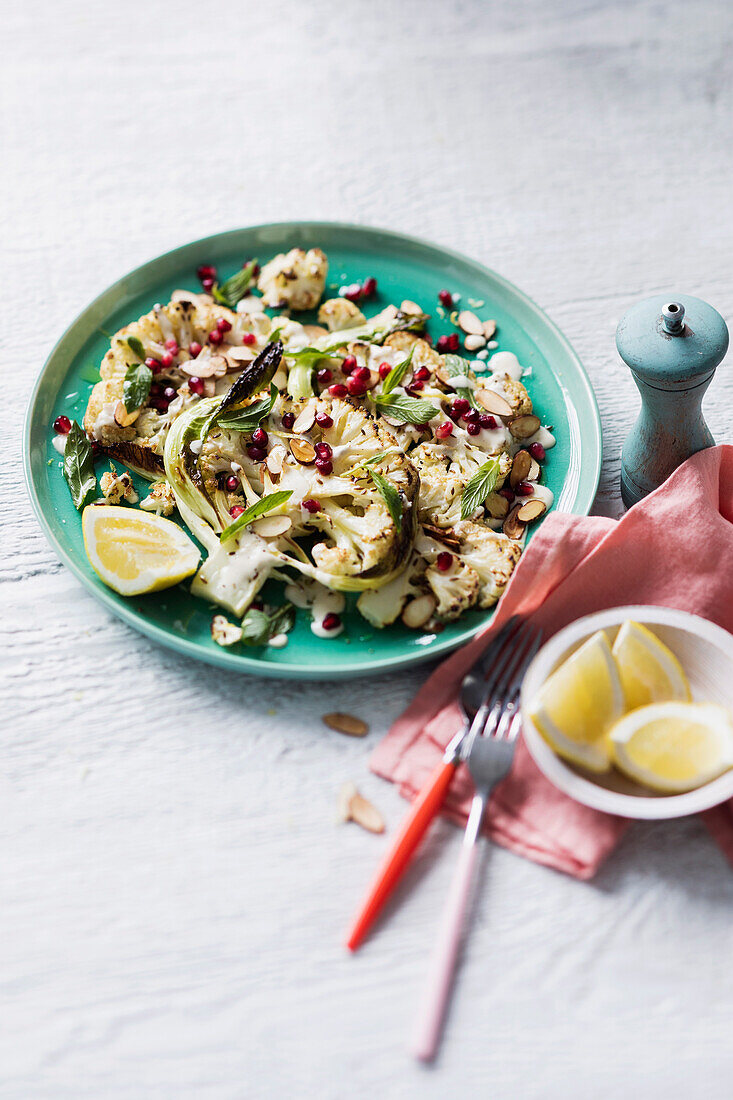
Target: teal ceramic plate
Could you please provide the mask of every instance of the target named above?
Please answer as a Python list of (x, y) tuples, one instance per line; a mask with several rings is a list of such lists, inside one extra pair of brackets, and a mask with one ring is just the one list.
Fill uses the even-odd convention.
[(344, 633), (335, 640), (318, 640), (311, 632), (307, 613), (301, 611), (286, 648), (222, 650), (210, 638), (211, 607), (191, 596), (184, 584), (148, 597), (125, 599), (104, 586), (89, 565), (83, 547), (80, 518), (73, 507), (60, 467), (60, 457), (51, 444), (53, 419), (62, 412), (81, 421), (89, 393), (108, 343), (103, 331), (111, 333), (167, 298), (176, 287), (197, 288), (196, 269), (200, 263), (215, 263), (224, 277), (238, 269), (246, 257), (266, 258), (295, 246), (318, 246), (328, 254), (330, 286), (376, 276), (380, 291), (374, 310), (406, 298), (414, 299), (433, 315), (429, 328), (434, 337), (454, 329), (436, 315), (437, 292), (444, 287), (461, 294), (464, 307), (470, 298), (485, 302), (478, 315), (497, 319), (499, 349), (513, 351), (531, 372), (525, 381), (544, 424), (552, 424), (559, 443), (549, 452), (543, 479), (554, 492), (557, 509), (578, 514), (588, 513), (597, 488), (601, 459), (600, 419), (593, 391), (581, 363), (562, 333), (534, 303), (509, 283), (481, 265), (456, 253), (395, 233), (344, 224), (304, 222), (267, 225), (223, 233), (181, 247), (139, 267), (104, 292), (76, 319), (51, 353), (32, 394), (25, 425), (24, 460), (30, 496), (42, 527), (60, 557), (84, 585), (118, 617), (157, 641), (190, 656), (244, 672), (274, 677), (329, 679), (404, 667), (437, 657), (467, 641), (490, 620), (491, 612), (471, 612), (438, 634), (420, 635), (399, 625), (380, 631), (372, 628), (354, 611), (346, 611)]

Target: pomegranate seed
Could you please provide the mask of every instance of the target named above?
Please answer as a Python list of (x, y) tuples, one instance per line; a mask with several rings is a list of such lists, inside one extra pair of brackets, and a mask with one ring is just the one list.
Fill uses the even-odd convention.
[(152, 381), (150, 388), (150, 396), (156, 397), (161, 395), (162, 392), (162, 388), (160, 384)]
[(445, 421), (438, 426), (435, 433), (437, 438), (442, 439), (448, 438), (453, 433), (453, 424), (449, 421)]
[(317, 457), (315, 461), (315, 468), (322, 474), (327, 475), (332, 473), (333, 467), (331, 459), (326, 457)]
[(392, 368), (387, 362), (382, 362), (379, 366), (378, 371), (379, 375), (382, 380), (386, 379), (391, 372)]
[(262, 611), (264, 608), (264, 604), (262, 600), (254, 600), (250, 605), (250, 609), (257, 611)]
[(95, 458), (99, 456), (102, 452), (101, 446), (98, 441), (94, 440), (92, 442), (92, 457)]
[(156, 398), (153, 398), (149, 403), (152, 408), (161, 412), (167, 412), (169, 403), (170, 402), (163, 397)]
[(463, 420), (468, 424), (472, 423), (478, 426), (478, 422), (479, 414), (477, 410), (469, 408), (469, 410), (463, 414)]
[(424, 386), (424, 382), (419, 380), (417, 381), (413, 381), (409, 387), (406, 387), (407, 391), (410, 392), (416, 391), (418, 392), (423, 390)]
[(195, 341), (190, 343), (188, 349), (189, 353), (192, 358), (196, 358), (200, 353), (202, 349), (201, 344)]
[(377, 287), (377, 280), (373, 277), (368, 277), (364, 282), (362, 288), (363, 295), (367, 298), (371, 297), (376, 293)]
[(447, 337), (447, 342), (449, 351), (453, 352), (457, 352), (459, 349), (459, 339), (458, 334), (453, 333)]
[(218, 345), (222, 342), (223, 338), (222, 334), (217, 328), (208, 333), (208, 340), (211, 344)]
[(428, 368), (423, 366), (419, 368), (415, 371), (413, 376), (416, 380), (421, 381), (426, 381), (430, 379), (430, 372)]
[(324, 430), (333, 427), (333, 420), (327, 413), (317, 413), (315, 419), (316, 423)]
[(282, 417), (282, 421), (283, 427), (289, 430), (292, 428), (295, 420), (295, 415), (291, 412), (285, 412)]
[(469, 435), (474, 436), (478, 435), (480, 433), (481, 429), (480, 425), (476, 422), (470, 422), (466, 424), (466, 429)]
[(517, 495), (524, 496), (531, 496), (534, 492), (534, 486), (529, 482), (524, 481), (517, 485), (515, 491)]
[(253, 346), (256, 342), (256, 335), (253, 333), (245, 333), (242, 338), (242, 344), (245, 346)]
[(232, 324), (225, 318), (217, 318), (217, 328), (221, 333), (225, 333), (231, 330)]
[(503, 497), (510, 502), (514, 500), (514, 494), (511, 489), (507, 488), (503, 488), (498, 491), (498, 495)]
[(226, 478), (226, 487), (230, 492), (234, 492), (238, 490), (240, 486), (239, 479), (235, 475), (231, 475)]
[(436, 564), (439, 570), (446, 573), (451, 567), (453, 562), (453, 555), (446, 551), (439, 553), (436, 560)]
[(204, 264), (199, 266), (197, 269), (197, 275), (200, 280), (209, 279), (216, 279), (217, 275), (217, 268), (212, 265), (208, 265)]
[(355, 283), (347, 286), (343, 291), (342, 296), (353, 303), (358, 303), (362, 297), (362, 285)]
[(491, 414), (483, 413), (479, 415), (479, 421), (478, 421), (482, 428), (491, 429), (497, 429), (497, 421)]
[(346, 389), (351, 396), (362, 396), (367, 392), (367, 387), (365, 383), (358, 379), (351, 376), (347, 380)]
[(167, 386), (163, 391), (163, 397), (169, 402), (173, 400), (177, 395), (176, 389), (171, 386)]
[(162, 363), (158, 359), (151, 357), (147, 357), (145, 360), (145, 365), (155, 374), (162, 370)]
[(449, 310), (453, 309), (453, 299), (451, 293), (445, 289), (438, 292), (438, 300), (443, 307)]
[(332, 449), (328, 443), (324, 442), (320, 442), (315, 444), (314, 448), (317, 456), (323, 458), (332, 458)]
[(308, 498), (302, 502), (302, 506), (308, 513), (314, 514), (321, 510), (321, 506), (319, 501), (313, 498)]
[(348, 355), (342, 360), (341, 369), (344, 374), (349, 375), (356, 368), (357, 364), (356, 356)]
[(200, 396), (204, 394), (204, 380), (196, 376), (191, 376), (188, 381), (189, 391)]
[(258, 447), (266, 447), (269, 441), (268, 433), (260, 427), (257, 427), (252, 434), (252, 443)]
[(245, 510), (244, 506), (236, 505), (229, 510), (230, 517), (236, 518), (242, 514)]
[(355, 379), (366, 383), (371, 380), (371, 371), (365, 366), (357, 366), (352, 373), (352, 377)]
[(346, 396), (349, 391), (347, 390), (347, 386), (340, 383), (336, 383), (328, 388), (328, 392), (334, 397), (342, 398)]
[(66, 415), (60, 415), (55, 420), (53, 426), (56, 432), (60, 434), (69, 434), (71, 427), (71, 421)]
[(247, 447), (248, 457), (252, 460), (258, 462), (264, 461), (266, 457), (266, 451), (262, 448), (255, 445), (251, 445)]
[(328, 613), (322, 621), (322, 625), (323, 629), (330, 631), (338, 629), (341, 625), (341, 619), (339, 615), (335, 613)]
[(211, 292), (215, 283), (215, 280), (211, 278), (207, 278), (202, 280), (202, 287), (205, 292)]
[(163, 368), (168, 369), (173, 365), (174, 361), (174, 356), (169, 352), (165, 352), (160, 358), (160, 363)]
[(332, 381), (332, 372), (327, 368), (322, 368), (317, 372), (316, 376), (317, 380), (320, 384), (325, 385)]
[(436, 345), (436, 349), (439, 353), (444, 354), (450, 350), (448, 342), (448, 337), (444, 335), (439, 337)]
[(427, 333), (423, 333), (421, 337), (429, 346), (433, 347), (433, 338)]
[(169, 351), (174, 355), (178, 354), (179, 346), (175, 338), (170, 338), (165, 341), (165, 348)]
[(534, 442), (527, 448), (530, 454), (537, 462), (543, 462), (546, 458), (546, 451), (543, 445), (538, 442)]
[(470, 404), (468, 400), (459, 396), (458, 398), (454, 399), (450, 408), (451, 414), (459, 418), (470, 411)]

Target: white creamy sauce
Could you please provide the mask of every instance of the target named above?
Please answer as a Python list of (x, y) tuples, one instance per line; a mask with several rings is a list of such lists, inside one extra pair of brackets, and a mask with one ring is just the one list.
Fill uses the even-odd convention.
[(64, 455), (68, 438), (68, 435), (59, 433), (54, 435), (52, 439), (52, 444), (59, 454)]
[(202, 445), (202, 440), (192, 440), (189, 444), (189, 449), (195, 454), (200, 454)]
[(556, 440), (555, 436), (546, 427), (541, 426), (536, 433), (523, 443), (525, 447), (535, 442), (540, 443), (547, 451), (555, 446)]
[(497, 352), (489, 359), (489, 366), (493, 374), (507, 374), (513, 379), (517, 381), (521, 379), (524, 370), (513, 352), (503, 352)]
[(343, 632), (343, 624), (333, 630), (325, 630), (322, 625), (325, 618), (330, 613), (341, 614), (345, 606), (345, 598), (343, 593), (328, 589), (316, 580), (287, 584), (285, 591), (286, 598), (297, 607), (303, 609), (310, 609), (313, 617), (310, 630), (317, 636), (323, 638), (334, 638)]
[(288, 635), (284, 633), (279, 633), (270, 638), (268, 642), (269, 646), (276, 649), (281, 649), (288, 645)]
[(474, 380), (465, 375), (457, 375), (449, 378), (447, 385), (454, 390), (463, 389), (475, 390), (478, 383)]
[(554, 501), (554, 494), (548, 487), (539, 483), (533, 483), (533, 492), (532, 497), (528, 497), (524, 498), (525, 501), (534, 498), (540, 499), (546, 506), (549, 511)]
[(114, 418), (115, 402), (107, 402), (102, 407), (95, 421), (93, 428), (93, 436), (98, 437), (103, 429), (109, 427), (119, 428)]

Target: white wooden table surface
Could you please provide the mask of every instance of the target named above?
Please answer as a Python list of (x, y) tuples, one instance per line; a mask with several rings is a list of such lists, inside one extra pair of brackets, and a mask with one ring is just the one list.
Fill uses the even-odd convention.
[[(1, 259), (5, 300), (2, 323), (2, 714), (0, 778), (0, 1095), (15, 1098), (431, 1097), (578, 1098), (729, 1096), (733, 1059), (730, 1040), (733, 877), (699, 821), (635, 826), (593, 884), (581, 884), (497, 849), (490, 851), (479, 914), (460, 977), (442, 1057), (432, 1071), (413, 1066), (404, 1048), (459, 841), (455, 828), (438, 826), (386, 925), (355, 960), (340, 947), (344, 924), (386, 841), (334, 822), (335, 791), (354, 778), (394, 827), (405, 807), (395, 790), (367, 773), (368, 754), (426, 676), (422, 671), (344, 686), (273, 683), (223, 674), (161, 650), (110, 617), (57, 561), (31, 513), (19, 472), (20, 421), (34, 377), (59, 334), (91, 298), (129, 268), (179, 243), (229, 227), (299, 217), (361, 221), (424, 236), (473, 255), (523, 287), (562, 326), (588, 367), (602, 410), (606, 449), (598, 512), (618, 515), (618, 457), (638, 399), (614, 351), (614, 327), (624, 308), (649, 293), (680, 290), (704, 296), (733, 321), (733, 25), (727, 0), (694, 3), (519, 0), (513, 3), (323, 0), (228, 4), (3, 0)], [(722, 366), (705, 405), (715, 435), (732, 440), (733, 372)], [(324, 731), (319, 716), (343, 703), (372, 724), (366, 743)]]

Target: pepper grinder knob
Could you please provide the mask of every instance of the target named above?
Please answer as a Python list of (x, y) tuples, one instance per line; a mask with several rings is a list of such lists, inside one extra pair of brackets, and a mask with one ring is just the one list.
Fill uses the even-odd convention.
[(619, 354), (629, 367), (641, 396), (641, 411), (624, 444), (621, 459), (621, 493), (625, 506), (630, 507), (664, 482), (673, 471), (691, 455), (715, 443), (702, 414), (701, 403), (718, 365), (725, 356), (729, 341), (728, 329), (721, 315), (706, 302), (687, 294), (672, 298), (657, 296), (644, 300), (627, 311), (617, 327), (616, 343)]

